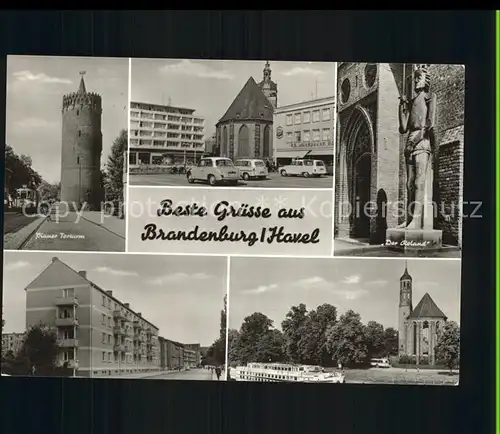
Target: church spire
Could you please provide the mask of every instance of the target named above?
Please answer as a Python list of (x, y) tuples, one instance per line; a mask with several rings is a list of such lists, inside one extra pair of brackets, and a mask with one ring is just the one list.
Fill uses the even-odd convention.
[(271, 78), (271, 72), (272, 72), (269, 61), (266, 61), (266, 63), (263, 72), (263, 76), (264, 80), (270, 80)]
[(404, 280), (412, 280), (412, 278), (408, 271), (407, 266), (407, 261), (405, 261), (405, 269), (403, 274), (400, 279), (401, 281)]
[(78, 91), (79, 94), (86, 94), (86, 89), (84, 79), (83, 75), (84, 76), (86, 72), (87, 71), (82, 71), (80, 72), (81, 78), (80, 83)]

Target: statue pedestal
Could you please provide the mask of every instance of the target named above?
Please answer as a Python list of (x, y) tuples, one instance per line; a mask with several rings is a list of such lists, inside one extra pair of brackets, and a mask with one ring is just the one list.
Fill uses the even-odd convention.
[(403, 251), (415, 251), (438, 250), (442, 248), (442, 230), (428, 229), (395, 229), (387, 229), (385, 246), (392, 250)]

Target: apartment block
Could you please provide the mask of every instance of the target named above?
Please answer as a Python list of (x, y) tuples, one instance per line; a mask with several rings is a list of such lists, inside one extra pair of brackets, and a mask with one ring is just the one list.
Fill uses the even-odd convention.
[(77, 271), (55, 257), (51, 262), (26, 288), (26, 329), (39, 324), (43, 324), (56, 329), (60, 349), (59, 364), (75, 369), (78, 376), (88, 376), (115, 375), (121, 373), (134, 373), (155, 371), (160, 369), (160, 352), (157, 327), (144, 318), (140, 312), (134, 311), (128, 303), (120, 301), (112, 292), (103, 289), (88, 279), (85, 271)]
[(159, 337), (160, 347), (160, 361), (161, 369), (166, 370), (171, 370), (191, 368), (195, 368), (200, 365), (201, 359), (199, 348), (200, 344), (184, 344), (161, 337)]
[(131, 166), (170, 163), (187, 163), (195, 160), (203, 154), (205, 148), (204, 135), (204, 118), (193, 114), (196, 110), (192, 109), (138, 102), (130, 102), (130, 127), (129, 162)]
[(25, 333), (2, 333), (2, 355), (9, 353), (16, 355), (21, 349), (23, 345), (25, 338)]

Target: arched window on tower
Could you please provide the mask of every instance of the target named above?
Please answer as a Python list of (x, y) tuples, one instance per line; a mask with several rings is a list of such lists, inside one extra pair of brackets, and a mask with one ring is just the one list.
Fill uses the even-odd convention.
[(77, 163), (79, 166), (80, 163), (80, 159), (78, 155), (77, 157)]
[(79, 111), (77, 108), (76, 113), (76, 115), (79, 116)]
[(81, 136), (81, 131), (79, 130), (78, 132), (78, 136)]

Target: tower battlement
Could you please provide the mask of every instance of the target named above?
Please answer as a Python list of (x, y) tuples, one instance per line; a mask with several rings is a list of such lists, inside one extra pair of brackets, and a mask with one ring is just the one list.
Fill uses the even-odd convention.
[(73, 92), (63, 96), (62, 109), (64, 111), (72, 109), (77, 106), (84, 107), (94, 110), (102, 110), (102, 99), (100, 94), (93, 92)]

